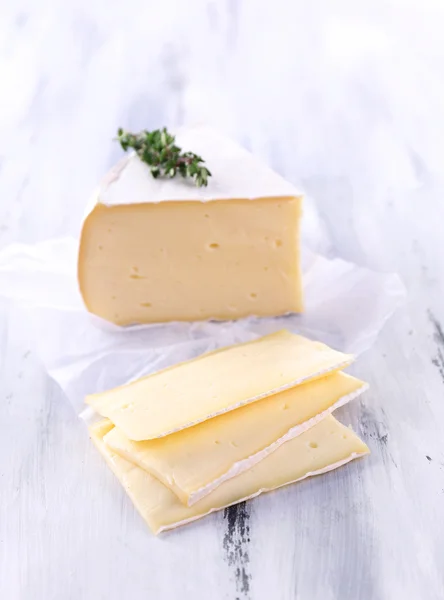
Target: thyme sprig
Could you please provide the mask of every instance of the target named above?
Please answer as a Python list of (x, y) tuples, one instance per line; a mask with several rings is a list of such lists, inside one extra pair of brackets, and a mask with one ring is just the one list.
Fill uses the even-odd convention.
[(154, 178), (162, 177), (173, 178), (178, 174), (185, 178), (192, 178), (198, 187), (207, 186), (211, 172), (204, 165), (204, 160), (198, 155), (191, 152), (183, 152), (181, 148), (175, 145), (175, 136), (171, 135), (165, 128), (151, 131), (145, 130), (137, 134), (130, 133), (119, 127), (117, 135), (117, 140), (125, 152), (132, 147), (143, 162), (149, 166), (151, 173)]

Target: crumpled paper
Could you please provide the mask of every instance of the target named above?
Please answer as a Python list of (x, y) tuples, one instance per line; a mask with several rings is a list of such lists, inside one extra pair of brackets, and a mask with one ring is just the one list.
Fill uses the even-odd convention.
[(260, 335), (283, 328), (324, 342), (344, 352), (359, 354), (371, 346), (386, 321), (405, 298), (404, 286), (397, 275), (377, 273), (340, 259), (331, 260), (307, 250), (303, 254), (303, 265), (306, 311), (303, 315), (291, 315), (274, 318), (248, 318), (233, 322), (206, 322), (142, 325), (123, 328), (106, 322), (88, 313), (84, 306), (77, 287), (76, 270), (78, 243), (74, 238), (63, 238), (32, 245), (14, 244), (0, 251), (0, 295), (22, 305), (28, 319), (36, 351), (48, 373), (62, 388), (79, 414), (84, 407), (84, 395), (108, 389), (222, 346), (250, 340)]

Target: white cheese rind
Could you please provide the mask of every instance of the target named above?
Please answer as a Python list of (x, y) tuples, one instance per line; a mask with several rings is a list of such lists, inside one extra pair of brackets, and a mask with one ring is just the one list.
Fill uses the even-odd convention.
[(176, 143), (185, 151), (189, 151), (201, 156), (212, 174), (206, 187), (197, 187), (193, 181), (177, 176), (173, 179), (161, 178), (154, 179), (148, 166), (133, 153), (123, 158), (105, 177), (99, 189), (98, 201), (108, 206), (115, 206), (120, 204), (153, 203), (168, 201), (197, 201), (206, 202), (216, 200), (253, 199), (272, 197), (302, 197), (301, 192), (279, 175), (239, 145), (213, 129), (205, 127), (192, 127), (181, 130), (176, 137)]

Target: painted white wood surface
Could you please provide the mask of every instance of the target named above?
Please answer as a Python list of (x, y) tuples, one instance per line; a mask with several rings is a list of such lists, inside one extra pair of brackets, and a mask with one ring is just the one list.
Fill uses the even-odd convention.
[(371, 392), (340, 414), (363, 435), (373, 455), (338, 472), (263, 497), (159, 538), (152, 537), (88, 440), (85, 429), (56, 385), (46, 376), (30, 346), (29, 336), (15, 307), (2, 305), (0, 313), (0, 598), (7, 600), (115, 600), (122, 598), (280, 600), (375, 600), (443, 598), (444, 548), (444, 241), (444, 184), (440, 173), (444, 152), (442, 7), (404, 2), (401, 10), (395, 2), (325, 2), (245, 1), (79, 1), (35, 3), (29, 1), (0, 4), (0, 247), (16, 240), (30, 242), (76, 232), (88, 193), (119, 152), (108, 140), (120, 124), (134, 129), (206, 119), (231, 133), (295, 182), (301, 182), (316, 200), (319, 229), (325, 233), (325, 250), (378, 270), (398, 270), (409, 290), (408, 305), (389, 322), (375, 345), (359, 361), (353, 371), (371, 382)]

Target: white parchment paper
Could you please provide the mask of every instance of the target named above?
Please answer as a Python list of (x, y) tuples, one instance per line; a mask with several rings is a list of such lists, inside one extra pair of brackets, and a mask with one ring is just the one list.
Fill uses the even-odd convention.
[(274, 318), (249, 318), (234, 322), (174, 323), (123, 328), (106, 322), (88, 313), (84, 307), (77, 287), (76, 266), (78, 243), (74, 238), (63, 238), (33, 245), (13, 244), (0, 252), (0, 295), (22, 305), (28, 319), (35, 348), (48, 373), (64, 390), (79, 414), (83, 410), (85, 394), (108, 389), (221, 346), (249, 340), (259, 335), (283, 328), (323, 341), (342, 351), (359, 354), (373, 343), (385, 322), (404, 299), (405, 290), (397, 275), (376, 273), (339, 259), (330, 260), (306, 250), (303, 259), (306, 310), (305, 314)]

